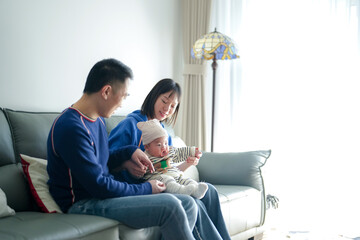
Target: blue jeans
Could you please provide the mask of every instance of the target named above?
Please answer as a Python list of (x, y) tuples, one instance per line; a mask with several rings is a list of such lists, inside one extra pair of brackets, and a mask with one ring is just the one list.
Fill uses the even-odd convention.
[(76, 202), (68, 211), (68, 213), (79, 214), (85, 214), (101, 216), (117, 220), (133, 228), (143, 228), (155, 226), (159, 226), (163, 239), (177, 239), (181, 240), (188, 239), (194, 239), (192, 233), (198, 213), (198, 209), (194, 199), (190, 196), (177, 194), (175, 195), (165, 193), (161, 194), (157, 194), (136, 196), (112, 198), (102, 200), (96, 199), (89, 199)]
[[(220, 202), (219, 198), (218, 193), (214, 186), (208, 183), (208, 190), (205, 196), (201, 200), (195, 199), (196, 204), (199, 210), (198, 211), (197, 219), (195, 227), (193, 230), (193, 234), (197, 240), (205, 240), (209, 239), (214, 240), (218, 239), (229, 240), (231, 239), (225, 224), (220, 206)], [(127, 171), (123, 171), (117, 174), (114, 174), (115, 178), (117, 178), (121, 181), (125, 181), (131, 183), (139, 183), (143, 181), (133, 178)], [(178, 193), (174, 195), (179, 196)]]
[(227, 230), (220, 207), (220, 203), (218, 193), (214, 186), (208, 183), (208, 190), (205, 196), (201, 200), (195, 199), (199, 210), (198, 212), (198, 216), (194, 231), (193, 232), (196, 239), (200, 240), (204, 240), (209, 239), (213, 240), (217, 239), (230, 240), (231, 238)]
[[(117, 220), (133, 228), (142, 228), (154, 226), (160, 226), (161, 234), (164, 239), (192, 239), (203, 240), (212, 239), (210, 240), (222, 239), (226, 240), (230, 239), (221, 211), (219, 197), (217, 191), (212, 184), (208, 184), (208, 190), (205, 196), (200, 200), (186, 195), (176, 194), (167, 194), (167, 193), (148, 195), (125, 197), (101, 200), (93, 199), (76, 202), (67, 213), (97, 215)], [(193, 231), (193, 236), (190, 232)]]

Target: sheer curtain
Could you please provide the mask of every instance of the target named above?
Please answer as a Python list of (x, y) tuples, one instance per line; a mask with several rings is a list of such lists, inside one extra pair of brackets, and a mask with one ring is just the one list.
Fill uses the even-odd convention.
[[(218, 62), (216, 112), (215, 151), (241, 151), (261, 149), (272, 149), (272, 155), (264, 168), (267, 192), (280, 197), (280, 213), (287, 224), (302, 228), (306, 228), (312, 225), (336, 231), (351, 231), (359, 229), (360, 204), (360, 155), (358, 154), (360, 145), (360, 105), (359, 17), (359, 0), (307, 0), (297, 1), (287, 0), (259, 1), (243, 0), (214, 0), (210, 26), (229, 36), (237, 43), (240, 56), (238, 60)], [(207, 79), (207, 93), (211, 91), (211, 79)]]
[(205, 70), (206, 66), (204, 65), (202, 60), (193, 59), (190, 54), (190, 50), (197, 39), (206, 34), (208, 30), (209, 24), (211, 4), (211, 0), (182, 0), (183, 25), (184, 67), (184, 86), (181, 106), (182, 118), (182, 124), (180, 136), (188, 146), (196, 146), (206, 151), (206, 143), (205, 110), (205, 92), (204, 94)]

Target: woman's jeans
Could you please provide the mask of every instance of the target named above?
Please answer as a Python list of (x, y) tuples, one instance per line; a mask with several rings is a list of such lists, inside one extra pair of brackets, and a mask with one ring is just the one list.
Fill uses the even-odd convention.
[(213, 240), (218, 239), (230, 240), (231, 238), (227, 230), (223, 217), (221, 210), (219, 198), (218, 193), (214, 186), (208, 183), (208, 190), (205, 196), (201, 200), (195, 199), (199, 210), (198, 212), (198, 216), (194, 231), (193, 232), (196, 239), (201, 240), (205, 240), (209, 239)]
[(164, 193), (162, 194), (157, 194), (136, 196), (112, 198), (102, 200), (96, 199), (89, 199), (76, 202), (68, 211), (68, 213), (79, 214), (84, 214), (101, 216), (117, 220), (133, 228), (143, 228), (155, 226), (159, 226), (160, 228), (163, 239), (177, 239), (181, 240), (188, 239), (194, 239), (192, 232), (197, 218), (198, 210), (197, 205), (192, 197), (185, 195), (175, 195)]

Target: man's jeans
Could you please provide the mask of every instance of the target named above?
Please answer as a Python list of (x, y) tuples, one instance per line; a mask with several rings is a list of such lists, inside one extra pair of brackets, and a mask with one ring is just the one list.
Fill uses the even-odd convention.
[(198, 210), (197, 205), (192, 197), (185, 195), (175, 195), (163, 193), (164, 194), (158, 194), (124, 197), (104, 199), (105, 200), (94, 199), (82, 200), (75, 203), (68, 211), (68, 213), (79, 214), (85, 214), (101, 216), (117, 220), (133, 228), (144, 228), (154, 226), (160, 226), (161, 234), (164, 239), (177, 239), (181, 240), (188, 239), (194, 239), (192, 232), (197, 218)]

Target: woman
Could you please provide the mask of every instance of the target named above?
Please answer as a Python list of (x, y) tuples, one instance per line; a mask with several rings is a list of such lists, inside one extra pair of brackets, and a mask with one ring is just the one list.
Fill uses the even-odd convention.
[[(141, 132), (137, 127), (137, 122), (155, 119), (168, 124), (175, 124), (179, 110), (181, 94), (181, 88), (176, 82), (171, 79), (162, 79), (157, 83), (149, 93), (143, 103), (141, 110), (137, 110), (131, 113), (111, 131), (109, 138), (109, 143), (110, 151), (113, 152), (127, 145), (134, 145), (139, 146), (144, 152), (144, 147), (141, 141)], [(206, 194), (201, 200), (195, 199), (199, 209), (198, 221), (196, 223), (193, 233), (196, 239), (231, 239), (227, 231), (221, 211), (218, 193), (212, 184), (208, 184), (208, 190)], [(131, 161), (119, 162), (113, 159), (109, 163), (109, 168), (113, 170), (120, 165), (122, 169), (126, 169), (133, 177), (140, 177), (144, 175), (146, 171), (146, 166), (141, 167), (136, 165)], [(178, 167), (182, 172), (192, 165), (187, 162), (195, 162), (195, 166), (197, 163), (198, 159), (192, 157)], [(122, 176), (129, 181), (133, 181), (133, 178), (126, 174)], [(172, 140), (169, 134), (168, 144), (172, 146)]]

